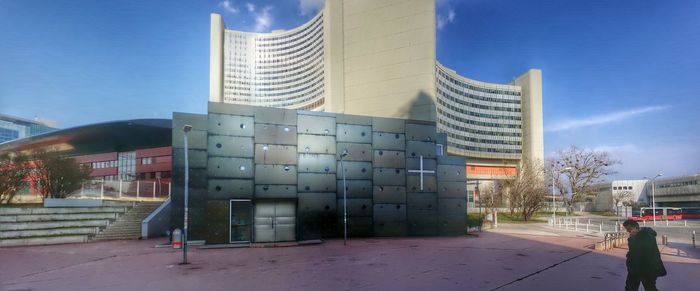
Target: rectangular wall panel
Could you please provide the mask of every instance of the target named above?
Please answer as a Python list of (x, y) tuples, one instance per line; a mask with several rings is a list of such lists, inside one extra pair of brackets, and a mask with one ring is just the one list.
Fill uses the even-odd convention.
[[(203, 150), (188, 150), (189, 168), (206, 168), (207, 162), (207, 151)], [(180, 148), (173, 148), (173, 154), (172, 158), (173, 164), (172, 168), (184, 168), (185, 164), (184, 149)]]
[(266, 164), (289, 165), (297, 165), (297, 147), (292, 145), (277, 145), (259, 144), (255, 144), (255, 164)]
[(229, 157), (254, 158), (253, 138), (249, 137), (239, 137), (215, 135), (208, 135), (208, 152), (209, 156), (222, 156)]
[(254, 107), (254, 115), (256, 123), (273, 124), (282, 125), (296, 125), (297, 121), (297, 112), (296, 110), (276, 108), (266, 107)]
[(448, 165), (444, 165), (440, 164), (437, 169), (437, 176), (440, 181), (462, 182), (466, 182), (466, 170), (465, 166)]
[[(347, 217), (347, 229), (349, 237), (369, 237), (373, 235), (373, 220), (371, 216), (366, 217)], [(342, 237), (343, 231), (343, 220), (342, 216), (338, 218), (338, 232)]]
[(253, 159), (218, 157), (209, 157), (207, 165), (207, 170), (209, 177), (228, 178), (253, 178)]
[(374, 149), (393, 150), (398, 150), (403, 151), (406, 147), (405, 134), (401, 133), (374, 132), (372, 139), (372, 146)]
[(419, 141), (434, 142), (436, 139), (436, 125), (419, 124), (407, 123), (406, 126), (406, 141)]
[(299, 114), (297, 122), (298, 130), (299, 134), (308, 134), (323, 135), (336, 136), (336, 119), (333, 117), (325, 116), (307, 115), (303, 115)]
[(416, 174), (409, 173), (407, 177), (407, 191), (409, 192), (437, 192), (437, 186), (436, 177), (424, 173), (423, 182), (423, 190), (421, 191), (420, 186), (420, 176)]
[(407, 205), (408, 209), (419, 210), (426, 210), (437, 211), (438, 207), (438, 199), (436, 193), (407, 193)]
[(405, 205), (401, 204), (374, 204), (374, 211), (373, 221), (374, 225), (374, 236), (384, 236), (388, 237), (393, 236), (405, 236), (407, 228), (406, 211)]
[(387, 204), (391, 203), (396, 204), (406, 204), (406, 188), (403, 186), (383, 186), (373, 185), (373, 199), (374, 203), (378, 203)]
[[(373, 213), (373, 206), (372, 199), (347, 198), (347, 209), (348, 217), (371, 217)], [(341, 218), (343, 214), (343, 199), (337, 199), (337, 213)]]
[(402, 168), (374, 168), (373, 178), (375, 185), (393, 185), (402, 186), (406, 185), (406, 170)]
[(466, 215), (467, 211), (466, 202), (466, 198), (458, 199), (453, 199), (451, 198), (447, 199), (438, 198), (439, 211), (440, 216), (455, 216)]
[(379, 168), (405, 168), (405, 152), (400, 151), (380, 150), (374, 150), (373, 159), (374, 167)]
[(208, 130), (210, 134), (220, 135), (239, 136), (254, 137), (254, 118), (249, 116), (241, 116), (210, 113), (208, 119)]
[[(343, 164), (346, 179), (352, 179), (359, 180), (361, 179), (372, 180), (373, 174), (372, 162), (362, 162), (348, 161), (344, 161)], [(337, 163), (337, 179), (343, 179), (341, 163), (339, 160)]]
[(208, 199), (223, 199), (246, 198), (253, 198), (253, 180), (229, 179), (210, 179), (208, 182)]
[(298, 196), (298, 212), (331, 212), (334, 216), (336, 211), (336, 193), (300, 193)]
[(337, 124), (337, 129), (336, 134), (338, 142), (346, 142), (361, 143), (372, 144), (372, 130), (371, 126), (361, 125)]
[(342, 159), (345, 161), (372, 161), (372, 148), (371, 144), (349, 143), (338, 143), (337, 145), (336, 156), (339, 161), (341, 155), (345, 152), (343, 151), (347, 149), (348, 155)]
[(297, 184), (297, 166), (277, 165), (256, 165), (255, 174), (255, 184), (282, 185)]
[(462, 168), (466, 168), (466, 160), (464, 157), (450, 156), (443, 155), (438, 157), (438, 163), (442, 165), (451, 165), (462, 166)]
[(336, 174), (327, 174), (305, 173), (299, 173), (298, 178), (298, 192), (336, 192)]
[[(373, 193), (372, 184), (372, 180), (346, 180), (347, 196), (349, 198), (372, 198)], [(343, 179), (337, 181), (337, 193), (338, 197), (343, 197)]]
[(316, 154), (299, 154), (298, 159), (299, 159), (298, 170), (301, 173), (336, 173), (336, 155)]
[(371, 126), (372, 124), (372, 117), (366, 116), (353, 115), (341, 114), (337, 114), (336, 117), (336, 122), (339, 124), (343, 124), (364, 125)]
[(392, 118), (372, 117), (372, 126), (374, 131), (381, 132), (399, 133), (403, 134), (405, 131), (405, 120)]
[[(188, 149), (193, 150), (199, 149), (200, 150), (207, 150), (207, 131), (199, 130), (193, 130), (188, 133)], [(182, 130), (177, 130), (173, 129), (172, 138), (172, 148), (184, 148), (184, 134)]]
[[(406, 166), (407, 170), (420, 170), (420, 158), (407, 158), (406, 161)], [(437, 164), (435, 159), (431, 159), (425, 158), (423, 160), (423, 169), (425, 170), (432, 171), (436, 171), (437, 169)], [(435, 175), (434, 173), (430, 175)]]
[(406, 150), (406, 156), (409, 158), (418, 158), (422, 156), (426, 159), (435, 159), (437, 152), (435, 142), (407, 141)]
[(287, 198), (297, 198), (297, 185), (255, 185), (255, 198), (280, 198), (278, 199)]
[(408, 223), (407, 230), (408, 235), (419, 236), (434, 236), (438, 234), (438, 218), (437, 211), (427, 210), (418, 210), (407, 208), (407, 219)]
[(334, 136), (326, 136), (314, 135), (298, 134), (298, 152), (301, 153), (329, 154), (336, 154), (336, 142)]
[(465, 198), (467, 194), (466, 186), (466, 182), (447, 182), (438, 180), (438, 192), (439, 198)]
[(255, 123), (255, 143), (264, 144), (297, 145), (297, 127), (289, 125), (281, 125), (265, 124)]

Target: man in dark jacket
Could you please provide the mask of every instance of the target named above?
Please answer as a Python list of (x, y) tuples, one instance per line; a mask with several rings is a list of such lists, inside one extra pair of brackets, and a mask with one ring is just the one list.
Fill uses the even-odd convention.
[(656, 241), (656, 233), (653, 229), (646, 227), (640, 228), (638, 223), (633, 220), (626, 220), (623, 225), (629, 234), (628, 243), (629, 250), (627, 254), (627, 259), (626, 261), (628, 273), (625, 290), (627, 291), (634, 290), (638, 290), (641, 281), (646, 291), (656, 291), (656, 281), (658, 277), (666, 275), (666, 270), (661, 260)]

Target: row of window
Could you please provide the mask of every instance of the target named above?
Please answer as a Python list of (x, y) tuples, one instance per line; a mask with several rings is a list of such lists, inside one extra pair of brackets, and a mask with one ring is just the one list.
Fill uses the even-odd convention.
[[(460, 98), (455, 98), (449, 93), (442, 90), (439, 87), (437, 90), (438, 96), (442, 96), (452, 101), (471, 108), (477, 108), (496, 111), (514, 112), (521, 113), (521, 107), (505, 107), (489, 105), (485, 105), (477, 103), (473, 103)], [(481, 96), (469, 95), (465, 96), (461, 95), (463, 97), (477, 99)], [(493, 102), (492, 100), (488, 102)]]
[[(256, 65), (255, 67), (257, 70), (274, 69), (283, 68), (303, 61), (310, 62), (308, 58), (314, 57), (323, 56), (322, 52), (323, 48), (323, 44), (314, 51), (303, 57), (304, 58), (300, 57), (299, 60), (294, 60), (294, 62), (283, 62), (283, 59), (277, 59), (265, 61), (258, 61)], [(272, 65), (257, 65), (258, 64), (265, 64), (267, 63), (279, 63)]]
[[(484, 147), (478, 147), (460, 144), (459, 143), (449, 142), (448, 146), (464, 150), (486, 153), (491, 153), (514, 154), (521, 154), (523, 150), (519, 149), (511, 149)], [(448, 136), (457, 140), (459, 140), (463, 137), (451, 133), (447, 133)]]
[[(294, 39), (286, 41), (273, 43), (256, 43), (256, 52), (272, 52), (283, 51), (296, 46), (300, 44), (308, 41), (308, 39), (312, 38), (318, 34), (319, 32), (323, 32), (322, 22), (317, 26), (312, 28), (313, 32), (311, 30), (306, 34)], [(283, 45), (287, 45), (283, 47), (276, 47)], [(272, 47), (270, 48), (264, 48), (265, 47)], [(259, 48), (263, 47), (263, 50)]]
[(439, 119), (439, 123), (449, 128), (459, 131), (467, 133), (479, 134), (483, 135), (492, 136), (517, 137), (521, 137), (521, 132), (509, 132), (489, 131), (481, 130), (473, 128), (465, 127), (449, 122), (443, 119)]
[(437, 98), (438, 104), (439, 104), (461, 114), (466, 115), (483, 118), (495, 119), (498, 120), (510, 120), (521, 121), (521, 117), (519, 116), (497, 115), (470, 111), (463, 107), (456, 107), (451, 104), (446, 102), (441, 98)]
[(495, 89), (489, 89), (476, 86), (457, 80), (452, 77), (448, 74), (439, 69), (438, 70), (438, 75), (446, 79), (447, 81), (460, 87), (467, 88), (472, 90), (481, 92), (488, 93), (503, 95), (520, 96), (520, 92), (514, 91)]
[(306, 70), (307, 68), (316, 66), (319, 63), (323, 61), (323, 51), (315, 55), (309, 56), (309, 60), (304, 62), (300, 62), (297, 66), (285, 68), (285, 69), (273, 71), (266, 71), (256, 72), (260, 75), (270, 75), (289, 74), (293, 72), (296, 73), (301, 73), (297, 70)]
[(301, 30), (287, 35), (275, 37), (262, 37), (256, 38), (256, 41), (262, 41), (260, 42), (269, 41), (273, 41), (280, 40), (291, 37), (295, 36), (308, 30), (309, 27), (313, 26), (320, 21), (322, 22), (323, 18), (323, 14), (319, 14), (317, 17), (310, 26), (306, 28)]
[(658, 184), (658, 186), (657, 187), (662, 189), (665, 188), (681, 187), (684, 186), (697, 185), (698, 180), (691, 180), (693, 181), (688, 181), (676, 182), (664, 184)]
[(445, 111), (439, 106), (437, 110), (438, 112), (438, 118), (441, 115), (448, 117), (446, 119), (450, 122), (462, 122), (462, 123), (488, 127), (499, 128), (504, 128), (521, 129), (521, 124), (511, 124), (499, 123), (485, 122), (468, 119), (457, 116)]
[(111, 160), (113, 161), (108, 161), (94, 162), (90, 163), (91, 169), (113, 168), (118, 166), (118, 161), (116, 160)]
[[(268, 58), (291, 57), (299, 57), (304, 55), (308, 51), (307, 48), (317, 46), (323, 44), (323, 34), (321, 33), (313, 39), (309, 41), (303, 46), (297, 48), (293, 50), (276, 53), (258, 54), (258, 59)], [(295, 54), (298, 52), (302, 52), (303, 53)]]
[(633, 190), (633, 187), (631, 186), (613, 186), (613, 190)]
[(515, 99), (497, 98), (477, 95), (453, 87), (449, 84), (440, 79), (437, 80), (438, 87), (442, 87), (446, 90), (462, 96), (468, 97), (473, 99), (491, 102), (509, 104), (507, 103), (514, 104), (521, 104), (520, 99)]

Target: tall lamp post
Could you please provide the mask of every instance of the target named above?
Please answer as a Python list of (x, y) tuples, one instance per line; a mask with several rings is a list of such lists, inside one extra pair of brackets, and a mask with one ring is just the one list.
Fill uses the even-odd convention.
[(349, 153), (347, 149), (346, 148), (340, 156), (340, 159), (341, 169), (343, 181), (343, 198), (344, 214), (343, 218), (345, 219), (343, 221), (344, 225), (344, 245), (346, 245), (347, 241), (347, 190), (345, 173), (344, 169), (343, 158), (347, 156)]
[(187, 264), (187, 259), (188, 221), (188, 205), (189, 175), (188, 152), (188, 134), (191, 130), (193, 126), (185, 124), (183, 128), (184, 136), (184, 148), (185, 168), (184, 191), (184, 210), (183, 233), (183, 260), (182, 264)]
[(655, 188), (654, 183), (656, 179), (657, 178), (662, 176), (664, 174), (658, 173), (654, 178), (644, 177), (646, 179), (651, 179), (652, 183), (652, 211), (654, 227), (656, 225), (656, 221), (655, 202)]
[(556, 222), (556, 212), (555, 191), (555, 173), (558, 177), (562, 172), (566, 171), (569, 171), (573, 168), (569, 167), (568, 167), (558, 170), (556, 170), (553, 166), (552, 177), (552, 198), (553, 218), (553, 222), (552, 220), (553, 226)]

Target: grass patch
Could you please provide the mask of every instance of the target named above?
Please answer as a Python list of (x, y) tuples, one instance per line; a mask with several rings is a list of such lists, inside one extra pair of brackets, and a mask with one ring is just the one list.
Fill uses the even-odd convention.
[(0, 208), (36, 208), (43, 207), (43, 203), (13, 203), (11, 204), (2, 204), (1, 203)]
[(612, 211), (593, 211), (588, 213), (602, 216), (609, 216), (613, 217), (618, 216)]
[(467, 216), (467, 223), (468, 227), (478, 227), (483, 220), (485, 220), (485, 213), (482, 212), (480, 217), (479, 213), (468, 213)]
[(516, 224), (521, 223), (519, 224), (528, 223), (538, 223), (542, 222), (536, 219), (538, 215), (537, 213), (530, 218), (530, 219), (526, 221), (520, 217), (516, 216), (512, 216), (508, 213), (504, 213), (500, 212), (498, 214), (498, 223), (514, 223)]

